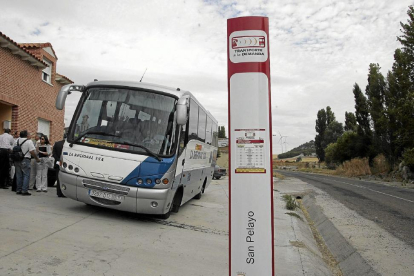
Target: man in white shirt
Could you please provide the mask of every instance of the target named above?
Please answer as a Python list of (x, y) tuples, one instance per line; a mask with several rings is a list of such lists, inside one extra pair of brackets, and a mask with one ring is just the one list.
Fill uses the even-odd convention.
[(24, 155), (24, 159), (21, 161), (15, 161), (16, 173), (17, 180), (16, 185), (16, 194), (20, 194), (24, 196), (28, 196), (32, 195), (28, 192), (29, 186), (29, 182), (31, 166), (31, 158), (35, 158), (36, 162), (41, 162), (37, 155), (35, 149), (34, 144), (27, 138), (29, 134), (26, 129), (20, 132), (20, 138), (17, 139), (14, 145), (15, 146), (19, 144)]
[(10, 129), (5, 129), (5, 133), (1, 135), (0, 136), (0, 189), (7, 189), (8, 180), (10, 171), (10, 167), (9, 154), (11, 152), (13, 145), (14, 141), (13, 136), (8, 133), (10, 133)]
[[(37, 166), (36, 162), (33, 158), (31, 161), (31, 167), (29, 183), (29, 190), (35, 189), (34, 188), (36, 180), (36, 176)], [(31, 140), (33, 143), (35, 148), (37, 148), (39, 146), (40, 142), (40, 137), (44, 135), (41, 133), (36, 133), (35, 138)]]

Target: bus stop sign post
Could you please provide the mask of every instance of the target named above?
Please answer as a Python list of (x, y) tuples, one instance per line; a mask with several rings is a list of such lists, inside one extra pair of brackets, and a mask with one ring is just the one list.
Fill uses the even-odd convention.
[(228, 50), (228, 77), (229, 129), (229, 161), (229, 204), (230, 214), (229, 218), (230, 242), (229, 250), (230, 260), (229, 276), (274, 275), (273, 206), (272, 142), (271, 117), (269, 35), (268, 17), (241, 17), (228, 19), (227, 24)]

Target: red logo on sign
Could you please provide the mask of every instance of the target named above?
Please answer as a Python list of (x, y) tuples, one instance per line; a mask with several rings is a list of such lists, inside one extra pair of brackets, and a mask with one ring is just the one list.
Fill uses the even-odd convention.
[(232, 38), (232, 49), (247, 48), (264, 48), (265, 46), (265, 37), (263, 36), (242, 36), (240, 37), (236, 37)]

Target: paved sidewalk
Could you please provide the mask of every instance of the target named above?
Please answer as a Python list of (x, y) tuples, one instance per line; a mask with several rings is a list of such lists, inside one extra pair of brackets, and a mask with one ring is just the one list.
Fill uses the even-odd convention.
[[(294, 179), (289, 179), (289, 181), (281, 181), (275, 178), (274, 187), (274, 214), (275, 236), (275, 267), (276, 275), (286, 275), (297, 276), (312, 275), (317, 276), (332, 275), (332, 273), (323, 260), (312, 233), (301, 210), (290, 211), (285, 208), (285, 202), (282, 197), (284, 194), (297, 195), (306, 193), (311, 190), (308, 184)], [(288, 215), (294, 213), (301, 218), (292, 215)]]

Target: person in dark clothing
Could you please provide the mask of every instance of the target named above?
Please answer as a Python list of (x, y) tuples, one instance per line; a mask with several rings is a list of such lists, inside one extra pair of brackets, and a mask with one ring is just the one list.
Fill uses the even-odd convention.
[(0, 148), (0, 189), (8, 189), (8, 175), (10, 170), (9, 159), (9, 151), (8, 149)]
[(55, 143), (53, 147), (52, 155), (55, 161), (54, 168), (56, 173), (57, 187), (56, 189), (58, 198), (59, 197), (65, 197), (62, 192), (61, 190), (59, 178), (60, 164), (60, 158), (62, 153), (63, 147), (65, 140), (62, 140)]
[(9, 154), (12, 150), (14, 142), (13, 136), (11, 135), (10, 134), (10, 129), (5, 129), (5, 130), (4, 134), (0, 135), (0, 188), (4, 189), (8, 189), (9, 183), (10, 170), (11, 166), (10, 165)]

